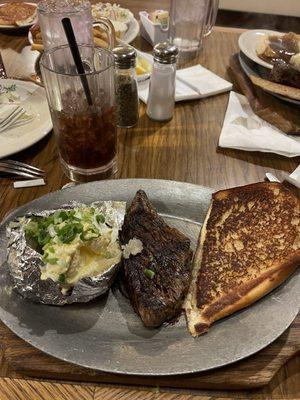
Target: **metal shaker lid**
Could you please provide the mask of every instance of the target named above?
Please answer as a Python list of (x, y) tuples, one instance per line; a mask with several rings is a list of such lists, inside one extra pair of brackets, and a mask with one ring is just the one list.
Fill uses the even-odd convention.
[(118, 46), (112, 50), (116, 67), (123, 69), (125, 69), (136, 66), (135, 65), (136, 57), (137, 54), (134, 48), (130, 46)]
[(171, 44), (168, 42), (162, 42), (155, 45), (155, 46), (153, 50), (154, 60), (160, 63), (165, 64), (169, 64), (176, 63), (178, 53), (178, 49), (175, 45)]

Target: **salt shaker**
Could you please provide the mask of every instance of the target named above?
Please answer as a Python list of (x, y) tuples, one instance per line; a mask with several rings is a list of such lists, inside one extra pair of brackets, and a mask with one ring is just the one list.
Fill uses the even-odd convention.
[(153, 51), (154, 59), (153, 68), (150, 80), (149, 92), (146, 112), (150, 119), (161, 121), (170, 120), (173, 115), (175, 100), (175, 86), (176, 62), (178, 54), (178, 50), (176, 46), (168, 43), (169, 42), (163, 42), (156, 45)]
[(135, 69), (136, 59), (136, 52), (134, 48), (129, 46), (117, 46), (113, 51), (115, 66), (115, 84), (117, 123), (118, 127), (128, 128), (133, 127), (137, 123), (139, 116), (139, 102)]

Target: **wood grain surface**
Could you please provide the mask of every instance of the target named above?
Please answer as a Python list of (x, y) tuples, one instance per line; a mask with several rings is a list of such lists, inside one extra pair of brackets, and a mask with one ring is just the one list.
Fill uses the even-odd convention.
[[(299, 159), (289, 159), (272, 154), (254, 153), (232, 150), (218, 149), (218, 140), (228, 100), (228, 94), (221, 94), (204, 100), (181, 103), (176, 105), (174, 118), (166, 123), (154, 123), (146, 117), (144, 104), (140, 109), (140, 121), (134, 129), (118, 131), (118, 172), (115, 178), (151, 178), (170, 179), (195, 183), (213, 187), (217, 189), (259, 181), (264, 179), (265, 172), (269, 171), (280, 177), (281, 171), (290, 172), (299, 164)], [(24, 377), (24, 371), (28, 366), (27, 355), (37, 351), (24, 344), (23, 359), (20, 350), (21, 341), (1, 326), (0, 331), (5, 332), (6, 339), (0, 340), (3, 350), (0, 371), (2, 378), (0, 382), (0, 399), (78, 399), (138, 399), (183, 400), (235, 398), (275, 399), (300, 398), (300, 364), (299, 357), (295, 357), (279, 370), (268, 386), (260, 390), (232, 392), (200, 391), (192, 390), (193, 384), (189, 383), (189, 390), (148, 389), (139, 387), (129, 387), (117, 385), (77, 385), (19, 379)], [(43, 187), (16, 190), (12, 188), (12, 180), (0, 180), (0, 220), (12, 209), (40, 196), (61, 188), (67, 181), (60, 168), (53, 133), (35, 145), (15, 156), (9, 157), (43, 168), (46, 172), (47, 185)], [(198, 59), (187, 60), (187, 64), (199, 63), (228, 80), (227, 69), (231, 55), (237, 52), (238, 48), (237, 40), (239, 35), (238, 31), (227, 29), (215, 29), (212, 35), (207, 38), (202, 51)], [(0, 34), (0, 47), (8, 76), (27, 78), (32, 71), (36, 55), (29, 51), (27, 37)], [(257, 366), (256, 376), (262, 376), (277, 356), (281, 360), (276, 369), (286, 360), (299, 344), (299, 338), (289, 343), (289, 338), (299, 327), (299, 318), (293, 327), (280, 338), (276, 353), (269, 353), (265, 364)], [(121, 3), (131, 8), (135, 13), (142, 9), (149, 9), (163, 8), (167, 2), (158, 0), (152, 1), (125, 0)], [(149, 49), (149, 45), (139, 38), (133, 43), (141, 49)], [(34, 358), (37, 365), (44, 365), (43, 357), (48, 357), (39, 352)], [(2, 346), (11, 337), (15, 344), (16, 348)], [(60, 362), (54, 359), (48, 365), (53, 371)], [(23, 368), (16, 361), (19, 353)], [(59, 377), (67, 380), (72, 377), (66, 375)], [(62, 375), (65, 368), (60, 364)], [(130, 382), (138, 385), (137, 379)], [(238, 381), (238, 371), (234, 380)]]

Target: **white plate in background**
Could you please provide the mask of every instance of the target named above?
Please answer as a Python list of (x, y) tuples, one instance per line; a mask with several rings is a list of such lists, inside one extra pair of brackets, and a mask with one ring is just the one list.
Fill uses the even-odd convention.
[(280, 36), (284, 35), (286, 33), (282, 33), (275, 31), (260, 29), (255, 30), (249, 30), (241, 34), (238, 41), (239, 47), (242, 52), (249, 58), (253, 61), (262, 66), (269, 69), (273, 69), (273, 65), (263, 60), (257, 55), (256, 50), (258, 43), (261, 41), (263, 37), (267, 37), (271, 35), (275, 35)]
[(20, 101), (20, 106), (27, 110), (29, 113), (34, 115), (34, 119), (31, 121), (19, 127), (13, 128), (0, 133), (0, 159), (9, 156), (25, 149), (36, 143), (48, 134), (52, 129), (52, 123), (46, 97), (45, 89), (32, 83), (19, 80), (9, 79), (1, 79), (1, 86), (9, 86), (15, 84), (17, 88), (16, 91), (23, 94), (28, 93), (26, 99)]

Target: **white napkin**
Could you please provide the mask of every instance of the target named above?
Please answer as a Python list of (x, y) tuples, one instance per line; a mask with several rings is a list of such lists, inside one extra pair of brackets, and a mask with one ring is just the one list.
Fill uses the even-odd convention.
[(199, 94), (200, 98), (202, 98), (217, 94), (228, 91), (232, 89), (232, 84), (205, 68), (199, 64), (197, 65), (183, 69), (177, 71), (176, 78), (194, 91)]
[(246, 97), (231, 91), (221, 134), (219, 140), (219, 146), (229, 148), (239, 149), (247, 151), (255, 151), (276, 153), (288, 157), (300, 156), (300, 138), (286, 135), (277, 128), (268, 123), (256, 115), (251, 108)]
[[(179, 70), (176, 73), (176, 80), (175, 101), (182, 101), (199, 99), (224, 92), (232, 89), (232, 83), (229, 82), (218, 76), (200, 65), (195, 66)], [(145, 103), (147, 103), (149, 88), (149, 84), (150, 80), (140, 82), (138, 85), (139, 98)]]
[(300, 164), (290, 175), (286, 176), (285, 175), (285, 180), (289, 182), (295, 186), (299, 188), (300, 188)]

